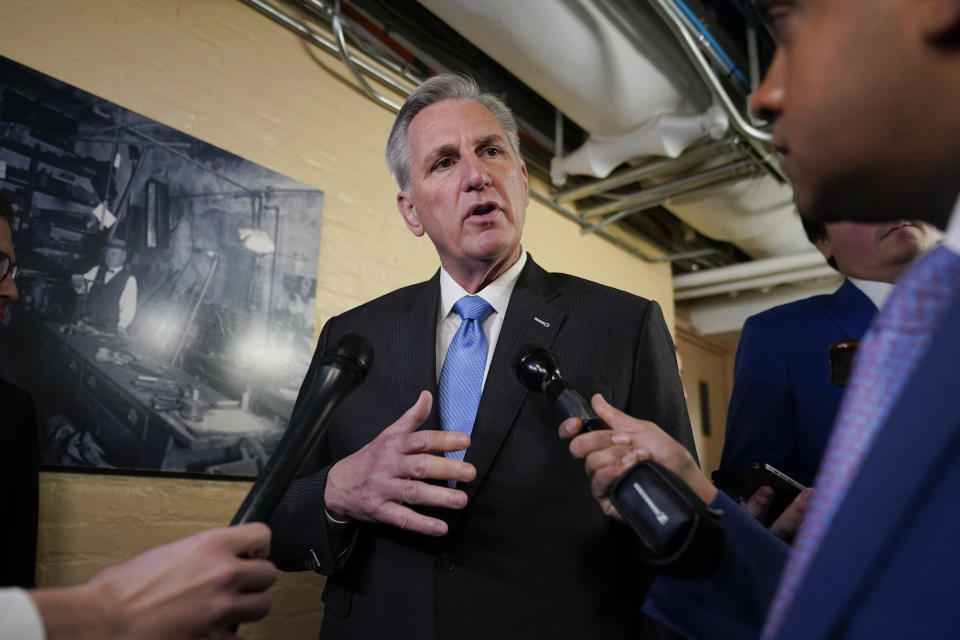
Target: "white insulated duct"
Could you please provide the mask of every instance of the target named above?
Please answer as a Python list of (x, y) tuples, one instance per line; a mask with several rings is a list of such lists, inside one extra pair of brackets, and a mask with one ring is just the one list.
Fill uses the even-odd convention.
[(564, 186), (568, 175), (574, 174), (605, 178), (619, 165), (633, 158), (645, 156), (663, 156), (676, 159), (691, 143), (707, 135), (716, 140), (722, 140), (729, 127), (729, 122), (722, 108), (714, 105), (703, 114), (692, 116), (682, 116), (663, 114), (648, 121), (632, 132), (622, 136), (608, 137), (593, 135), (576, 151), (566, 156), (555, 156), (551, 162), (551, 179), (556, 186)]

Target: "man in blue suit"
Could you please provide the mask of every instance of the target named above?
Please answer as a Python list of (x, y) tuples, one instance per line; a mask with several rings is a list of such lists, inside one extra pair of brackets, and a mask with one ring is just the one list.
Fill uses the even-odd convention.
[(752, 105), (758, 115), (775, 122), (774, 140), (802, 213), (815, 220), (892, 221), (909, 211), (946, 231), (944, 243), (905, 273), (862, 343), (856, 367), (816, 484), (817, 491), (794, 547), (788, 548), (710, 483), (689, 455), (652, 423), (630, 418), (594, 396), (593, 407), (615, 430), (580, 433), (576, 419), (560, 425), (573, 455), (585, 459), (592, 490), (606, 512), (617, 516), (607, 497), (613, 480), (639, 459), (652, 458), (674, 471), (705, 502), (722, 510), (726, 539), (716, 567), (697, 579), (657, 578), (645, 608), (689, 636), (703, 638), (952, 638), (960, 627), (954, 575), (960, 568), (960, 516), (955, 505), (960, 478), (960, 372), (960, 178), (960, 0), (755, 0), (779, 47)]
[(812, 484), (843, 396), (843, 388), (831, 381), (827, 347), (836, 342), (861, 339), (900, 274), (918, 257), (930, 249), (938, 238), (934, 228), (917, 220), (874, 224), (846, 222), (826, 223), (803, 220), (807, 236), (830, 264), (847, 278), (834, 294), (816, 296), (775, 307), (747, 319), (742, 332), (735, 362), (734, 383), (720, 468), (733, 469), (766, 462), (808, 487)]

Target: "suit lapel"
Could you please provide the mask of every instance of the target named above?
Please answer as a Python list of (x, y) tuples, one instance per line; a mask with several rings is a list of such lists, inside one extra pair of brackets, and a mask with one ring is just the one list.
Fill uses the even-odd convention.
[(827, 298), (826, 313), (849, 339), (857, 339), (865, 333), (877, 311), (872, 301), (849, 280), (845, 280), (842, 286), (833, 294)]
[[(517, 379), (513, 369), (512, 360), (518, 347), (527, 342), (551, 347), (566, 314), (556, 303), (559, 292), (551, 291), (547, 282), (547, 273), (529, 258), (513, 290), (486, 380), (470, 444), (464, 460), (471, 463), (478, 469), (475, 481), (458, 486), (472, 499), (483, 482), (506, 436), (514, 424), (528, 391)], [(458, 520), (460, 512), (451, 513), (451, 521)]]
[(399, 415), (409, 408), (422, 390), (430, 390), (433, 395), (434, 401), (431, 413), (419, 429), (440, 429), (437, 406), (436, 362), (436, 335), (437, 317), (440, 297), (439, 270), (430, 280), (417, 286), (414, 293), (397, 315), (392, 337), (392, 348), (396, 349), (396, 356), (393, 362), (397, 363), (396, 380)]
[(791, 636), (807, 638), (831, 637), (857, 594), (872, 581), (872, 568), (881, 566), (890, 546), (897, 542), (897, 534), (907, 527), (918, 503), (922, 501), (926, 489), (941, 472), (943, 451), (950, 451), (950, 441), (956, 438), (960, 429), (960, 407), (956, 405), (957, 377), (953, 372), (960, 355), (960, 303), (955, 303), (889, 416), (843, 501), (802, 584), (783, 629), (791, 629)]

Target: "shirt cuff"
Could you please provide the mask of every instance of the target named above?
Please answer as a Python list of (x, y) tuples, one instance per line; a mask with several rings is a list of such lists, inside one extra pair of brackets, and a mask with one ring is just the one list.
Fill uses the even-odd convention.
[(45, 640), (45, 629), (37, 607), (26, 591), (19, 588), (0, 589), (0, 638), (15, 638), (23, 640)]

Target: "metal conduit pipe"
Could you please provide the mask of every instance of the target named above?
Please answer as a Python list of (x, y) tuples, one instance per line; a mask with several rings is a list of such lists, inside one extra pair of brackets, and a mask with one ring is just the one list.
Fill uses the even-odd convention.
[[(724, 177), (720, 177), (701, 186), (694, 187), (642, 205), (624, 210), (610, 216), (598, 223), (584, 230), (584, 233), (593, 233), (625, 217), (639, 213), (660, 206), (666, 206), (672, 203), (682, 202), (687, 199), (702, 197), (706, 194), (729, 186), (738, 183), (743, 179), (743, 175), (736, 174)], [(755, 173), (760, 174), (760, 169), (755, 169)]]
[(749, 262), (692, 273), (675, 276), (673, 280), (674, 289), (679, 290), (688, 289), (771, 275), (801, 269), (823, 266), (825, 262), (821, 254), (815, 250), (805, 253), (755, 260)]
[(355, 65), (348, 50), (344, 36), (340, 14), (340, 0), (335, 0), (334, 7), (331, 17), (331, 25), (337, 39), (337, 42), (341, 57), (347, 66), (364, 89), (369, 97), (375, 101), (382, 104), (395, 112), (399, 112), (401, 105), (397, 103), (376, 91), (372, 88)]
[(705, 57), (684, 23), (683, 17), (672, 0), (648, 0), (673, 33), (693, 63), (695, 69), (711, 93), (723, 108), (735, 130), (744, 136), (747, 141), (763, 161), (771, 173), (782, 182), (788, 182), (772, 157), (768, 147), (773, 137), (770, 133), (756, 128), (745, 119), (726, 91), (720, 79)]
[[(411, 74), (409, 69), (389, 59), (380, 53), (375, 51), (361, 38), (354, 37), (354, 46), (381, 65), (387, 69), (413, 83), (419, 83), (421, 79)], [(332, 12), (322, 0), (299, 0), (299, 5), (310, 14), (332, 23)], [(348, 28), (344, 33), (351, 33)]]
[(651, 203), (664, 201), (670, 197), (732, 177), (743, 177), (757, 173), (758, 169), (753, 159), (741, 159), (721, 166), (706, 170), (690, 176), (670, 181), (618, 199), (616, 201), (584, 209), (581, 213), (582, 217), (587, 219), (615, 212), (623, 212), (649, 206)]
[(720, 157), (736, 152), (741, 138), (733, 138), (718, 142), (714, 142), (696, 147), (676, 158), (654, 161), (621, 172), (609, 177), (563, 191), (557, 194), (556, 201), (560, 203), (578, 200), (636, 182), (654, 175), (682, 172), (709, 159)]
[[(717, 249), (711, 248), (671, 254), (655, 258), (631, 246), (622, 240), (603, 231), (596, 234), (631, 254), (636, 256), (649, 263), (671, 262), (675, 260), (697, 258), (716, 253)], [(584, 228), (589, 224), (575, 213), (563, 207), (554, 201), (535, 190), (529, 189), (532, 198), (550, 208), (564, 217), (575, 222)]]
[(835, 276), (837, 272), (828, 265), (824, 265), (761, 277), (717, 284), (708, 286), (679, 290), (675, 290), (674, 299), (680, 301), (753, 289), (761, 289), (782, 284)]
[[(253, 8), (329, 53), (340, 56), (340, 49), (336, 44), (314, 31), (308, 26), (263, 0), (239, 0)], [(410, 94), (411, 89), (399, 83), (388, 75), (361, 59), (348, 54), (353, 64), (358, 68), (384, 85), (405, 96)], [(381, 102), (386, 107), (396, 112), (397, 110)]]

